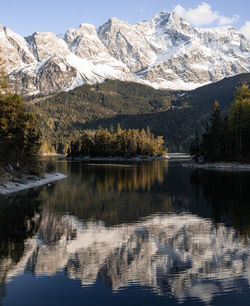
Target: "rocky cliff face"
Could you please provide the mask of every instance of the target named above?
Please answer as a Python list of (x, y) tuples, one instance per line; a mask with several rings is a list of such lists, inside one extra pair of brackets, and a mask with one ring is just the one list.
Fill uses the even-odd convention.
[(141, 82), (158, 88), (181, 89), (192, 89), (233, 75), (250, 71), (250, 42), (233, 27), (225, 27), (210, 29), (193, 28), (190, 24), (175, 13), (168, 12), (158, 14), (150, 20), (131, 25), (123, 21), (113, 18), (96, 30), (94, 26), (87, 24), (81, 24), (79, 29), (69, 29), (62, 40), (52, 33), (37, 33), (25, 38), (0, 25), (0, 38), (3, 56), (6, 60), (7, 68), (12, 86), (17, 92), (27, 94), (65, 90), (71, 89), (84, 83), (92, 84), (100, 82), (107, 78)]

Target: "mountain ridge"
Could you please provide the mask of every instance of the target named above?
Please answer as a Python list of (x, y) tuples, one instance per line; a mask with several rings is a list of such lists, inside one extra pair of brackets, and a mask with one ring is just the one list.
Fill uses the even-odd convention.
[(142, 129), (149, 126), (152, 132), (156, 136), (163, 136), (166, 144), (170, 152), (187, 152), (192, 138), (196, 131), (203, 132), (215, 99), (219, 101), (223, 114), (228, 111), (230, 104), (233, 100), (235, 88), (245, 82), (250, 84), (250, 73), (224, 79), (218, 82), (201, 87), (192, 91), (180, 91), (158, 90), (146, 85), (135, 83), (116, 80), (108, 80), (100, 84), (92, 85), (83, 85), (70, 91), (51, 94), (46, 96), (40, 95), (29, 96), (25, 98), (25, 104), (27, 109), (36, 115), (38, 119), (47, 142), (48, 146), (44, 152), (51, 151), (53, 146), (58, 153), (67, 152), (67, 146), (70, 142), (70, 140), (80, 136), (83, 129), (95, 129), (101, 126), (104, 128), (116, 127), (118, 122), (122, 128)]
[(66, 91), (83, 84), (93, 84), (100, 83), (107, 79), (116, 79), (124, 81), (131, 81), (149, 85), (155, 88), (189, 90), (241, 73), (246, 73), (250, 71), (250, 42), (233, 27), (226, 27), (206, 29), (192, 27), (185, 19), (181, 18), (174, 12), (162, 12), (155, 15), (152, 19), (131, 25), (116, 18), (111, 18), (97, 29), (93, 25), (82, 23), (78, 29), (69, 28), (62, 39), (51, 32), (36, 32), (27, 37), (22, 37), (8, 28), (0, 26), (0, 39), (2, 47), (2, 55), (7, 63), (7, 69), (12, 89), (21, 94), (36, 94), (42, 92)]

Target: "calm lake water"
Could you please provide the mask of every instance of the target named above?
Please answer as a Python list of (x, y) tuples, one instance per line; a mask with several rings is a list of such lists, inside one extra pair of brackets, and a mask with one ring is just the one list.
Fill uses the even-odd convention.
[(163, 161), (140, 164), (88, 164), (55, 160), (56, 170), (68, 174), (68, 179), (38, 189), (8, 197), (0, 197), (0, 305), (171, 305), (250, 305), (250, 173), (236, 173), (186, 169), (181, 167), (181, 161)]

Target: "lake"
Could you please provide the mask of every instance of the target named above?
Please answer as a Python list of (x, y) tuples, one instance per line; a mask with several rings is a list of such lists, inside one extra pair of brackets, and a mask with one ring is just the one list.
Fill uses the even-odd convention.
[(232, 173), (183, 168), (180, 161), (159, 161), (137, 164), (90, 164), (53, 159), (56, 170), (68, 175), (67, 179), (43, 187), (7, 197), (0, 197), (0, 305), (149, 305), (250, 305), (250, 173), (242, 172)]

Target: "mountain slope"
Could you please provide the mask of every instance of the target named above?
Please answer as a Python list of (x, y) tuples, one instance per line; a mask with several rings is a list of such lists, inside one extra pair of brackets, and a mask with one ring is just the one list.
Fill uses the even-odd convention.
[(72, 89), (83, 84), (94, 84), (102, 82), (106, 79), (115, 79), (143, 83), (157, 88), (174, 89), (193, 89), (209, 83), (215, 82), (223, 78), (250, 71), (250, 42), (234, 28), (226, 27), (207, 29), (194, 28), (186, 21), (173, 12), (156, 14), (151, 20), (131, 25), (123, 21), (113, 18), (96, 30), (94, 26), (87, 24), (81, 24), (79, 29), (69, 29), (65, 34), (64, 38), (58, 38), (54, 33), (37, 33), (25, 38), (4, 27), (0, 26), (0, 39), (3, 52), (3, 56), (6, 60), (10, 81), (14, 90), (22, 94), (28, 94), (45, 93)]
[(100, 124), (104, 127), (116, 126), (119, 122), (122, 128), (146, 128), (148, 125), (156, 136), (163, 135), (170, 152), (183, 151), (187, 151), (189, 147), (190, 141), (196, 130), (202, 132), (204, 128), (213, 104), (215, 100), (219, 101), (223, 112), (227, 111), (232, 100), (235, 88), (243, 82), (248, 82), (250, 85), (250, 74), (243, 74), (234, 77), (225, 79), (216, 83), (205, 86), (192, 91), (178, 91), (156, 90), (150, 87), (136, 83), (109, 80), (103, 83), (95, 85), (83, 85), (68, 92), (63, 92), (47, 96), (31, 96), (26, 99), (26, 108), (35, 113), (38, 118), (49, 146), (50, 151), (52, 146), (59, 152), (66, 151), (70, 139), (80, 135), (83, 129), (92, 129), (97, 128)]
[(175, 13), (159, 13), (151, 20), (132, 25), (125, 23), (113, 18), (98, 29), (99, 36), (103, 43), (114, 57), (125, 63), (130, 69), (134, 73), (134, 77), (158, 88), (185, 89), (192, 89), (207, 83), (215, 82), (225, 77), (249, 71), (249, 51), (250, 43), (235, 29), (231, 27), (225, 27), (214, 29), (205, 29), (193, 28), (188, 22), (181, 18)]

